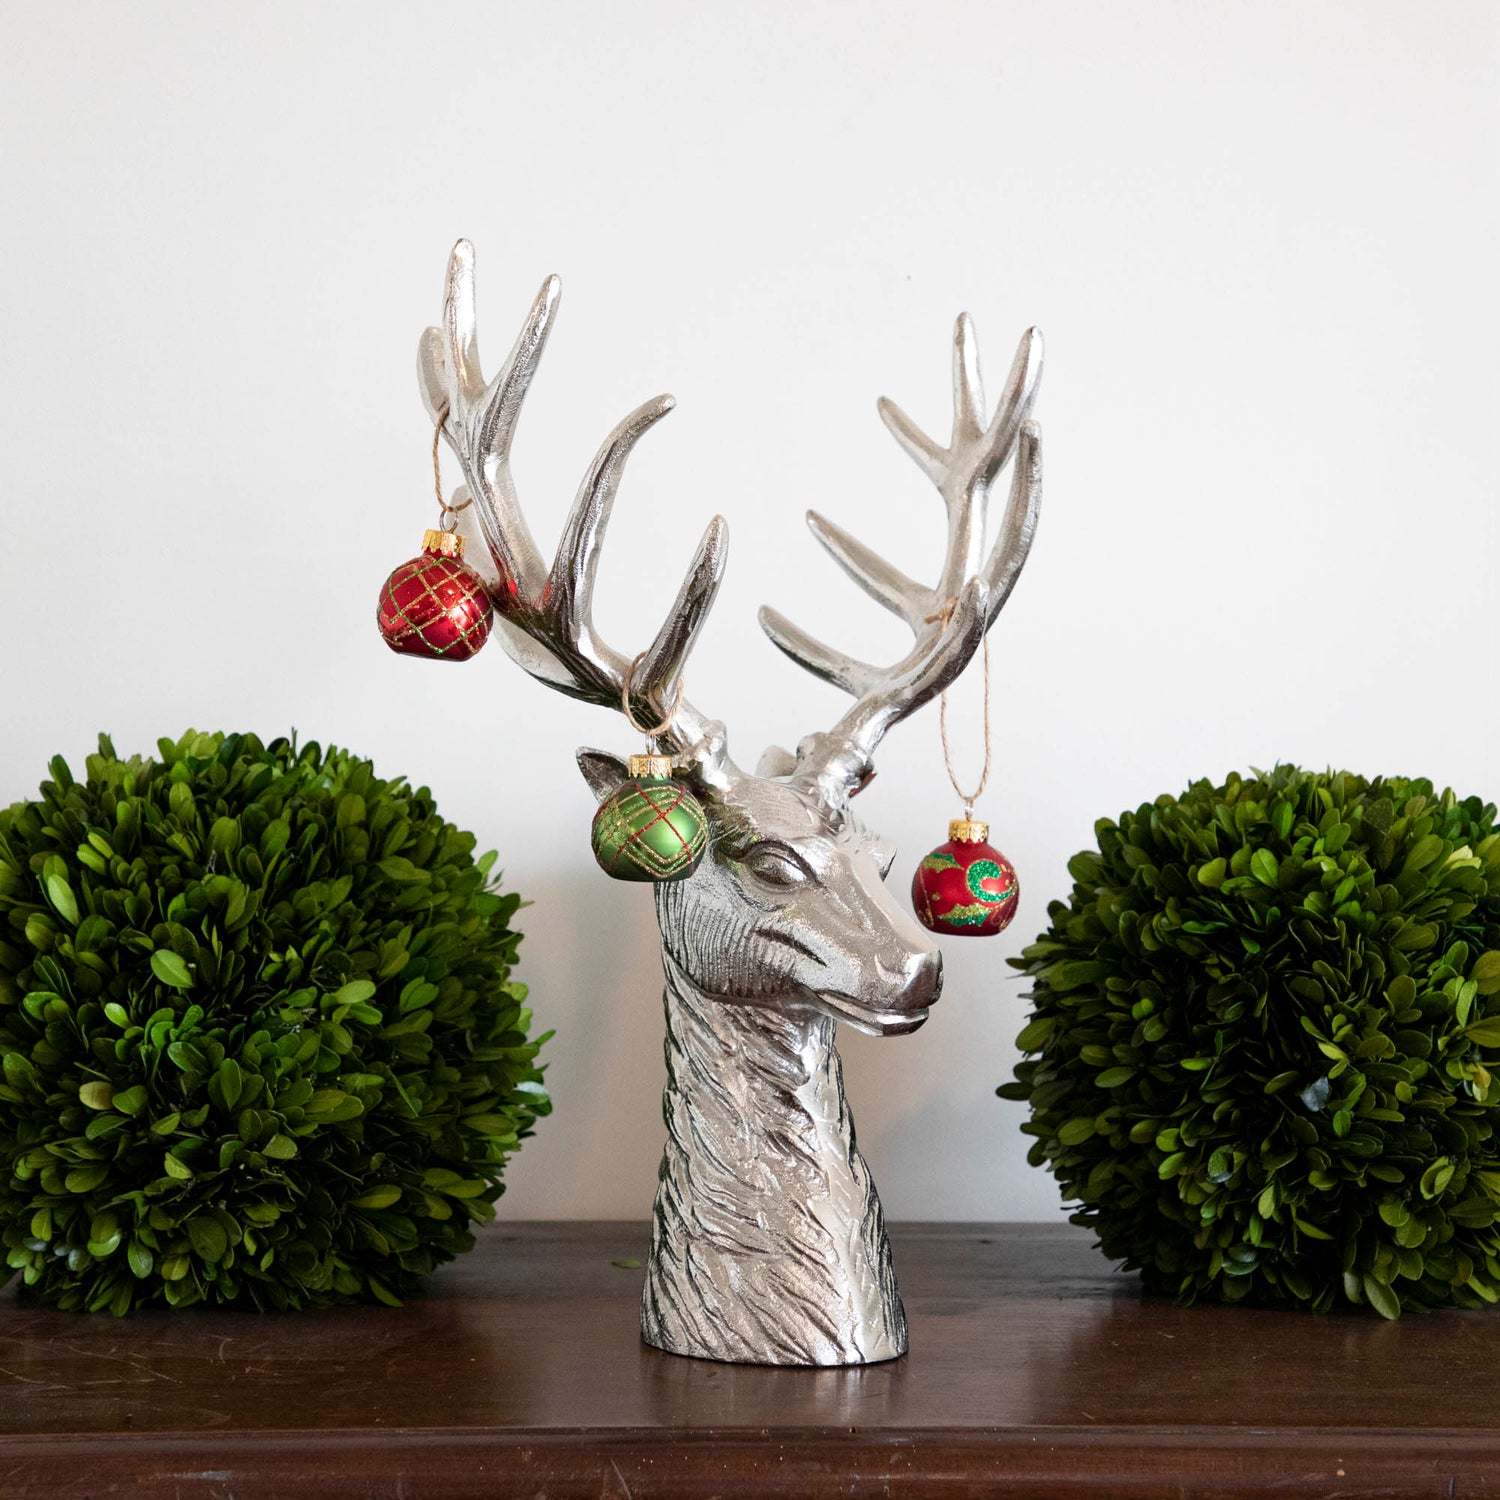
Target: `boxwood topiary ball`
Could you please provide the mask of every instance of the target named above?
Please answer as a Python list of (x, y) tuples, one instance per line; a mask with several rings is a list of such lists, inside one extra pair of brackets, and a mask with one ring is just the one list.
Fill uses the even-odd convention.
[(192, 732), (160, 746), (160, 760), (121, 760), (104, 736), (80, 783), (57, 757), (39, 798), (0, 812), (0, 1227), (10, 1275), (59, 1308), (124, 1312), (136, 1304), (234, 1303), (269, 1309), (400, 1299), (436, 1266), (474, 1245), (470, 1225), (492, 1218), (505, 1161), (547, 1108), (521, 986), (507, 979), (520, 935), (508, 927), (520, 898), (496, 893), (488, 877), (495, 855), (473, 859), (474, 839), (441, 819), (427, 790), (377, 778), (370, 763), (330, 747)]
[(1360, 1302), (1391, 1318), (1404, 1307), (1485, 1306), (1500, 1298), (1500, 1149), (1492, 1059), (1500, 1047), (1500, 843), (1493, 806), (1435, 791), (1429, 781), (1306, 772), (1285, 766), (1215, 786), (1205, 780), (1097, 826), (1098, 849), (1074, 857), (1072, 898), (1049, 907), (1050, 927), (1014, 964), (1033, 978), (1034, 1015), (1018, 1040), (1026, 1058), (1000, 1095), (1030, 1102), (1031, 1163), (1048, 1166), (1106, 1254), (1142, 1271), (1149, 1285), (1177, 1296), (1317, 1308)]

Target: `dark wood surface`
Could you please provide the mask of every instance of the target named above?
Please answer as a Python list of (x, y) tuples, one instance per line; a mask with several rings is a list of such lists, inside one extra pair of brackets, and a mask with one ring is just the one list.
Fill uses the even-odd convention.
[(865, 1369), (807, 1371), (717, 1365), (665, 1355), (639, 1344), (635, 1314), (642, 1272), (611, 1263), (644, 1255), (643, 1225), (499, 1224), (409, 1306), (275, 1316), (199, 1312), (140, 1314), (121, 1320), (49, 1313), (0, 1295), (0, 1500), (117, 1495), (254, 1500), (302, 1496), (464, 1500), (474, 1497), (820, 1496), (1189, 1495), (1470, 1496), (1500, 1492), (1500, 1313), (1447, 1313), (1386, 1323), (1369, 1314), (1313, 1315), (1177, 1306), (1141, 1296), (1135, 1279), (1112, 1271), (1082, 1232), (1059, 1226), (897, 1226), (891, 1233), (912, 1329), (909, 1356)]

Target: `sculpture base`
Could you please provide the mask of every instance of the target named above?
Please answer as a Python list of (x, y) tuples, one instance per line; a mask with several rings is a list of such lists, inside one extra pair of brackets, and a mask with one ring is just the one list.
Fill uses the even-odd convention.
[(897, 1312), (903, 1336), (899, 1340), (885, 1339), (875, 1348), (867, 1351), (851, 1347), (830, 1347), (824, 1356), (821, 1350), (815, 1357), (798, 1357), (789, 1351), (787, 1357), (766, 1357), (742, 1353), (730, 1353), (699, 1347), (680, 1347), (659, 1329), (649, 1328), (643, 1307), (641, 1338), (646, 1345), (676, 1356), (715, 1362), (779, 1368), (835, 1368), (885, 1363), (904, 1357), (908, 1351), (904, 1313), (898, 1302)]

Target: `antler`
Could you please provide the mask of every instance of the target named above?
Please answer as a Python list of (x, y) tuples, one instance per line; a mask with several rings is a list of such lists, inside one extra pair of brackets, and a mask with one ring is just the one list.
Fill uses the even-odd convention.
[[(882, 397), (877, 407), (889, 431), (940, 491), (947, 507), (948, 537), (944, 564), (935, 587), (919, 584), (834, 523), (813, 511), (806, 516), (813, 535), (863, 590), (910, 626), (915, 640), (907, 655), (887, 668), (870, 665), (820, 643), (769, 606), (760, 610), (760, 622), (775, 645), (806, 669), (856, 697), (856, 703), (829, 732), (813, 735), (799, 749), (799, 767), (855, 785), (868, 776), (875, 749), (889, 729), (940, 693), (963, 670), (1010, 595), (1031, 546), (1041, 502), (1041, 434), (1029, 417), (1042, 373), (1042, 340), (1034, 327), (1022, 337), (999, 403), (987, 423), (975, 335), (967, 313), (957, 319), (953, 342), (954, 413), (951, 440), (945, 448), (924, 433), (897, 405)], [(983, 557), (988, 487), (1014, 454), (1015, 462), (1009, 499), (996, 541), (987, 558)]]
[[(560, 280), (554, 275), (544, 281), (512, 349), (494, 379), (486, 384), (481, 371), (475, 324), (473, 245), (460, 239), (448, 260), (443, 326), (426, 328), (419, 343), (418, 369), (425, 405), (458, 459), (483, 537), (501, 581), (492, 591), (506, 651), (532, 676), (574, 697), (619, 709), (630, 658), (605, 644), (592, 623), (591, 608), (602, 542), (626, 461), (640, 437), (675, 406), (672, 396), (663, 394), (643, 404), (621, 421), (602, 444), (580, 486), (550, 569), (546, 567), (522, 514), (511, 471), (510, 450), (521, 408), (548, 339), (560, 299)], [(727, 525), (718, 515), (708, 525), (673, 605), (631, 680), (633, 709), (642, 721), (658, 722), (678, 691), (684, 665), (716, 597), (727, 557)], [(663, 743), (684, 750), (702, 737), (707, 725), (685, 701)]]

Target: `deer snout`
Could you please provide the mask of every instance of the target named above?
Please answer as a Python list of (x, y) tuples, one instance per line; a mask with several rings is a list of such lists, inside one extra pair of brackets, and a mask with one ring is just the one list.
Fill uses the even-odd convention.
[(902, 1012), (926, 1011), (940, 996), (943, 978), (942, 956), (939, 950), (934, 946), (910, 951), (903, 956), (903, 962), (893, 972), (883, 963), (877, 962), (888, 987), (886, 993), (893, 1002), (888, 1008)]
[(943, 974), (942, 955), (934, 944), (904, 949), (897, 957), (875, 956), (875, 965), (879, 988), (878, 1011), (883, 1019), (878, 1031), (887, 1034), (897, 1034), (920, 1026), (941, 993)]

